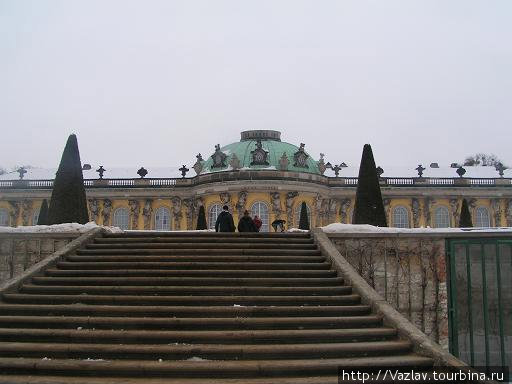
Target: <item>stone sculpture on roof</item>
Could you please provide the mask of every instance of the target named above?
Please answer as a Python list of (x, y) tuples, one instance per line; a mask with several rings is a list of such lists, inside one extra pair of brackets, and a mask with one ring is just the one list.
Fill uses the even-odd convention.
[(220, 148), (220, 144), (216, 144), (218, 145), (215, 145), (215, 152), (211, 157), (213, 161), (212, 168), (221, 168), (226, 167), (226, 163), (225, 163), (227, 156), (226, 154), (222, 152)]
[(304, 168), (308, 168), (307, 160), (309, 156), (305, 151), (304, 149), (305, 145), (304, 143), (301, 143), (298, 151), (294, 153), (294, 164), (292, 164), (296, 167)]
[(249, 165), (269, 165), (268, 158), (267, 160), (268, 155), (268, 151), (264, 150), (262, 146), (261, 139), (256, 140), (256, 149), (252, 151), (251, 150), (252, 161)]

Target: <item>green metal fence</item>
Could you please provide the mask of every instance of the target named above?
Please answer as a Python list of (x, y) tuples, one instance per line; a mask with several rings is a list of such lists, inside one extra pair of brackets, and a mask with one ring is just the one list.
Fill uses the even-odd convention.
[(512, 239), (481, 239), (448, 240), (447, 248), (449, 252), (447, 259), (449, 266), (449, 326), (450, 352), (472, 366), (505, 366), (512, 367)]

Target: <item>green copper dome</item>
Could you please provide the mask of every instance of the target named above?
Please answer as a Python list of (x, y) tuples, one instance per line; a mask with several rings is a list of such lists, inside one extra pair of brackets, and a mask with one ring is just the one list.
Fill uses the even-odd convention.
[[(215, 153), (204, 161), (201, 174), (214, 172), (229, 171), (234, 169), (245, 170), (284, 170), (283, 165), (286, 161), (282, 159), (286, 153), (287, 164), (286, 170), (293, 172), (303, 172), (307, 173), (320, 174), (317, 162), (313, 159), (305, 152), (303, 143), (300, 147), (280, 140), (280, 132), (269, 130), (250, 130), (241, 133), (241, 141), (220, 147), (216, 147)], [(236, 160), (232, 161), (234, 156), (239, 160), (237, 167)], [(215, 161), (213, 157), (217, 157)]]

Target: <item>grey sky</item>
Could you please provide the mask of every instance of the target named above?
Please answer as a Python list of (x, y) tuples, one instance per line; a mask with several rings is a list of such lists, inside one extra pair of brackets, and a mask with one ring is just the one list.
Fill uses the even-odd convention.
[(56, 168), (68, 134), (77, 133), (83, 162), (113, 166), (173, 166), (193, 163), (198, 152), (208, 157), (218, 142), (222, 145), (239, 140), (239, 131), (250, 129), (274, 129), (282, 131), (283, 140), (297, 144), (303, 141), (313, 158), (323, 151), (330, 162), (358, 163), (364, 142), (371, 142), (377, 163), (384, 165), (415, 165), (435, 161), (448, 164), (477, 151), (494, 153), (511, 166), (512, 88), (512, 0), (500, 0), (304, 1), (296, 0), (170, 1), (98, 1), (0, 0), (0, 166), (9, 167), (19, 163)]

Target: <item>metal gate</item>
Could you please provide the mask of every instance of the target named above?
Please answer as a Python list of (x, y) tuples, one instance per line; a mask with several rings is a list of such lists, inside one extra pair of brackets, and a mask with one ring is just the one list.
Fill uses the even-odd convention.
[(512, 369), (512, 239), (481, 239), (448, 240), (447, 248), (449, 252), (447, 259), (450, 268), (449, 289), (449, 328), (450, 352), (472, 366), (485, 367), (507, 366)]

